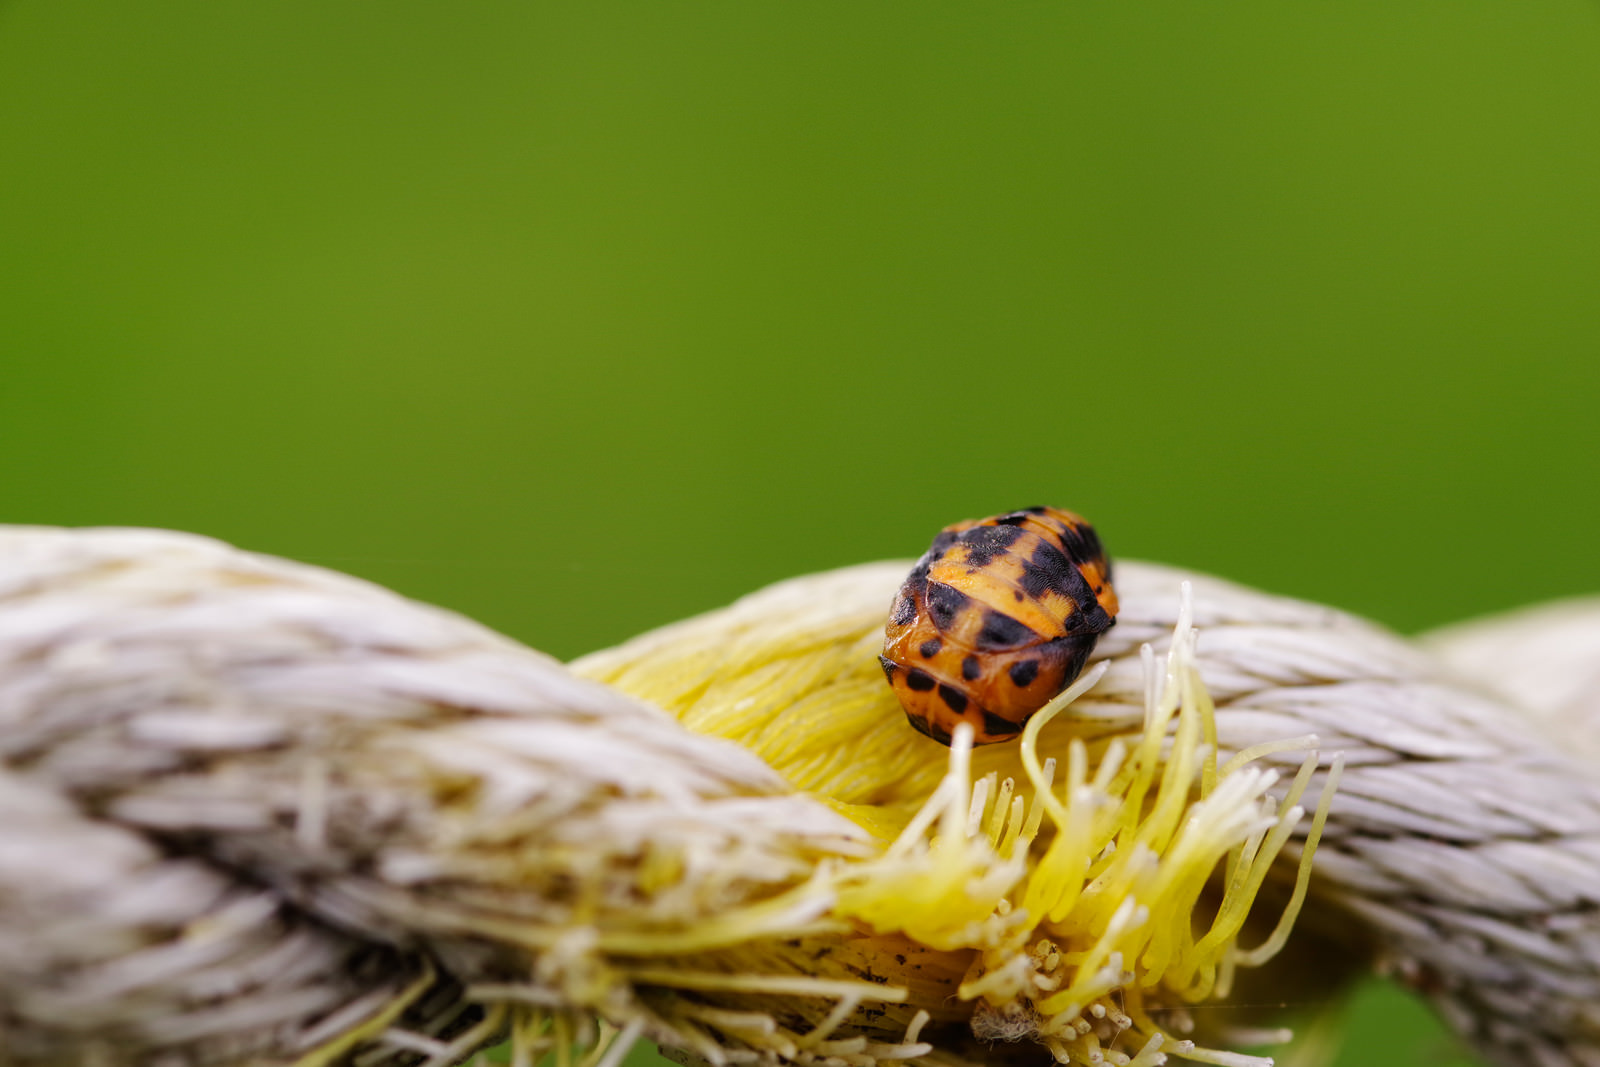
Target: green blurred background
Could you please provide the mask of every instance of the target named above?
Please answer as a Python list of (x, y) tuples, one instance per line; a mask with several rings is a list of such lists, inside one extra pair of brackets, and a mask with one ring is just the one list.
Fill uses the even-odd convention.
[[(0, 478), (5, 522), (173, 526), (352, 572), (467, 613), (566, 658), (801, 572), (916, 552), (948, 521), (1046, 501), (1085, 512), (1118, 556), (1159, 558), (1363, 612), (1405, 631), (1599, 586), (1594, 478), (1600, 381), (1600, 7), (1592, 3), (868, 4), (44, 3), (0, 2)], [(1465, 1063), (1421, 1008), (1377, 985), (1358, 998), (1344, 1065)]]

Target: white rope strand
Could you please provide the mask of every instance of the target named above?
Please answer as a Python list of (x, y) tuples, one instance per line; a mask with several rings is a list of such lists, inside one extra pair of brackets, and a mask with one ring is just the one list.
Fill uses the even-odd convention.
[[(738, 747), (687, 733), (656, 710), (567, 673), (558, 663), (458, 617), (333, 573), (245, 553), (201, 538), (150, 531), (0, 530), (0, 998), (0, 1063), (68, 1064), (100, 1049), (106, 1063), (215, 1063), (295, 1057), (323, 1018), (371, 992), (405, 986), (426, 963), (396, 951), (426, 941), (431, 952), (474, 980), (506, 977), (475, 935), (515, 922), (520, 939), (541, 941), (544, 984), (575, 1007), (597, 948), (567, 941), (584, 886), (603, 887), (608, 864), (633, 866), (668, 829), (689, 845), (686, 879), (647, 900), (599, 902), (617, 939), (662, 917), (717, 912), (805, 872), (804, 857), (858, 854), (860, 831), (820, 805), (789, 793), (779, 777)], [(739, 877), (718, 884), (727, 855), (739, 856)], [(519, 851), (543, 862), (508, 873)]]

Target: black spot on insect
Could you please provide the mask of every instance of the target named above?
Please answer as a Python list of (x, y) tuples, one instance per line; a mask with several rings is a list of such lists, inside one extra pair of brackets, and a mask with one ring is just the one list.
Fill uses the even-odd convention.
[(1048, 542), (1041, 541), (1023, 565), (1022, 590), (1031, 597), (1039, 598), (1049, 592), (1069, 598), (1080, 604), (1093, 599), (1093, 594), (1078, 568), (1058, 549)]
[(1025, 531), (1015, 526), (978, 526), (959, 535), (959, 541), (966, 546), (968, 563), (976, 568), (986, 567), (997, 557), (1005, 554)]
[(932, 690), (937, 683), (933, 677), (920, 669), (912, 668), (907, 672), (906, 683), (913, 691), (924, 692)]
[(933, 563), (944, 556), (952, 545), (959, 539), (960, 533), (944, 530), (935, 537), (929, 548), (917, 562), (907, 579), (908, 584), (924, 582)]
[(984, 711), (982, 715), (985, 731), (989, 735), (998, 739), (1013, 736), (1019, 732), (1019, 725), (992, 712)]
[(1011, 680), (1017, 687), (1024, 688), (1031, 684), (1037, 677), (1039, 668), (1039, 661), (1034, 658), (1013, 663), (1009, 668), (1008, 673)]
[(966, 694), (951, 686), (940, 684), (938, 691), (940, 696), (950, 709), (958, 714), (965, 710), (969, 701)]
[(1092, 527), (1061, 524), (1059, 528), (1059, 537), (1061, 541), (1061, 550), (1068, 558), (1077, 563), (1088, 563), (1102, 558), (1104, 554), (1097, 535)]
[(1034, 516), (1045, 514), (1048, 509), (1043, 507), (1034, 507), (1019, 510), (996, 517), (993, 521), (996, 525), (1015, 526), (1020, 526)]
[(906, 956), (902, 954), (895, 954), (894, 958), (899, 965), (905, 965), (907, 960)]
[(947, 747), (951, 744), (952, 738), (949, 732), (919, 717), (912, 715), (908, 711), (907, 718), (909, 723), (916, 731)]
[(924, 658), (931, 658), (939, 653), (942, 647), (942, 640), (936, 637), (923, 642), (919, 647), (919, 653)]
[(967, 595), (949, 586), (935, 582), (929, 582), (926, 596), (929, 618), (939, 630), (948, 630), (953, 623), (968, 606), (970, 599)]
[(1014, 601), (1021, 602), (1025, 599), (1024, 593), (1019, 590), (1013, 590)]
[(1025, 646), (1038, 640), (1040, 635), (1016, 619), (998, 612), (990, 610), (984, 612), (982, 626), (975, 642), (975, 648), (979, 651), (992, 651)]
[(895, 672), (898, 669), (898, 665), (883, 655), (879, 655), (878, 658), (880, 665), (886, 676), (892, 684)]
[(976, 681), (982, 675), (982, 666), (976, 656), (968, 655), (963, 659), (961, 667), (963, 680)]
[(890, 622), (897, 626), (908, 626), (914, 621), (916, 614), (916, 606), (913, 597), (901, 595), (895, 602), (890, 613)]
[(1076, 679), (1082, 672), (1095, 646), (1099, 632), (1087, 632), (1068, 635), (1051, 641), (1041, 646), (1040, 651), (1053, 660), (1059, 660), (1064, 668), (1063, 677), (1069, 681)]
[(1023, 562), (1021, 584), (1022, 592), (1036, 600), (1046, 593), (1055, 590), (1060, 584), (1059, 576), (1050, 569), (1038, 566), (1030, 559)]

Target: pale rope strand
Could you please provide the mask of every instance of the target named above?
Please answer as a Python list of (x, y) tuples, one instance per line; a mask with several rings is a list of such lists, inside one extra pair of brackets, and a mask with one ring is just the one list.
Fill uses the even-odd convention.
[[(0, 952), (0, 1063), (215, 1064), (296, 1057), (330, 1036), (329, 1018), (359, 1021), (426, 967), (408, 947), (423, 943), (463, 979), (528, 981), (531, 957), (552, 1002), (604, 1012), (616, 983), (597, 982), (595, 938), (716, 913), (804, 878), (817, 858), (862, 853), (859, 830), (819, 804), (793, 795), (768, 767), (735, 746), (690, 734), (656, 710), (567, 673), (558, 663), (463, 619), (338, 574), (238, 551), (202, 538), (160, 532), (0, 529)], [(685, 878), (646, 899), (606, 899), (613, 864), (631, 871), (660, 836), (684, 845)], [(501, 926), (536, 944), (493, 946)]]
[(1520, 610), (1504, 615), (1455, 625), (1424, 635), (1421, 641), (1460, 674), (1545, 721), (1548, 728), (1600, 766), (1600, 598), (1577, 598)]
[[(556, 882), (605, 886), (608, 864), (636, 863), (658, 833), (690, 836), (693, 893), (601, 901), (614, 933), (757, 898), (798, 878), (796, 858), (851, 854), (862, 846), (851, 825), (797, 796), (747, 751), (687, 733), (663, 716), (457, 617), (409, 603), (364, 583), (186, 536), (139, 531), (0, 532), (0, 818), (28, 833), (0, 836), (0, 1062), (206, 1063), (295, 1055), (320, 1019), (357, 998), (423, 966), (409, 946), (425, 946), (463, 981), (493, 981), (525, 959), (485, 934), (496, 915), (545, 932), (529, 949), (551, 994), (604, 1013), (583, 973), (604, 956), (561, 935), (596, 927), (569, 923)], [(1566, 745), (1548, 718), (1524, 714), (1416, 646), (1337, 612), (1150, 565), (1119, 565), (1123, 615), (1101, 646), (1113, 668), (1077, 712), (1125, 722), (1144, 701), (1137, 645), (1164, 644), (1175, 620), (1179, 579), (1192, 577), (1203, 673), (1216, 701), (1223, 748), (1312, 732), (1349, 761), (1318, 861), (1318, 907), (1355, 916), (1352, 935), (1376, 933), (1388, 963), (1435, 998), (1477, 1047), (1503, 1064), (1600, 1064), (1600, 774)], [(877, 565), (785, 584), (729, 609), (816, 634), (848, 634), (883, 609), (904, 565)], [(363, 952), (387, 953), (395, 969), (376, 975), (352, 967)], [(132, 894), (140, 871), (166, 888)], [(104, 985), (107, 958), (123, 969), (123, 982)], [(78, 861), (40, 850), (39, 841), (58, 841)]]

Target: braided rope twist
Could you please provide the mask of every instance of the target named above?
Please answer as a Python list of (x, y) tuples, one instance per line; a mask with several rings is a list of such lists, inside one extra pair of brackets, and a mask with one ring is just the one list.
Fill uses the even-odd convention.
[[(967, 1051), (918, 1038), (931, 1013), (888, 1001), (867, 1010), (847, 952), (805, 957), (807, 930), (822, 939), (814, 872), (873, 854), (870, 834), (772, 769), (817, 694), (868, 701), (854, 668), (819, 668), (816, 649), (858, 649), (880, 626), (905, 565), (880, 563), (792, 581), (567, 667), (466, 620), (347, 577), (177, 533), (13, 528), (0, 533), (0, 1064), (145, 1064), (457, 1062), (516, 1022), (494, 996), (550, 1008), (558, 1043), (598, 1016), (713, 1062), (737, 1062), (720, 1035), (765, 1028), (769, 1060), (957, 1063)], [(1500, 1064), (1600, 1066), (1600, 688), (1600, 602), (1575, 602), (1405, 640), (1339, 612), (1156, 565), (1118, 564), (1122, 614), (1099, 648), (1110, 669), (1072, 709), (1072, 730), (1115, 732), (1143, 718), (1148, 685), (1138, 648), (1166, 649), (1178, 620), (1180, 583), (1191, 581), (1201, 675), (1216, 704), (1217, 743), (1226, 753), (1311, 732), (1346, 764), (1319, 850), (1308, 919), (1372, 950), (1380, 964), (1428, 995), (1475, 1048)], [(830, 988), (842, 999), (810, 1036), (733, 998), (722, 1007), (647, 996), (669, 961), (709, 989), (728, 967), (727, 945), (771, 935), (765, 994)], [(751, 744), (717, 738), (717, 679), (766, 671), (791, 689)], [(629, 692), (640, 665), (668, 658), (698, 682), (675, 695), (694, 710), (679, 723)], [(1304, 753), (1263, 751), (1262, 761), (1297, 767)], [(1003, 754), (975, 752), (974, 774)]]

